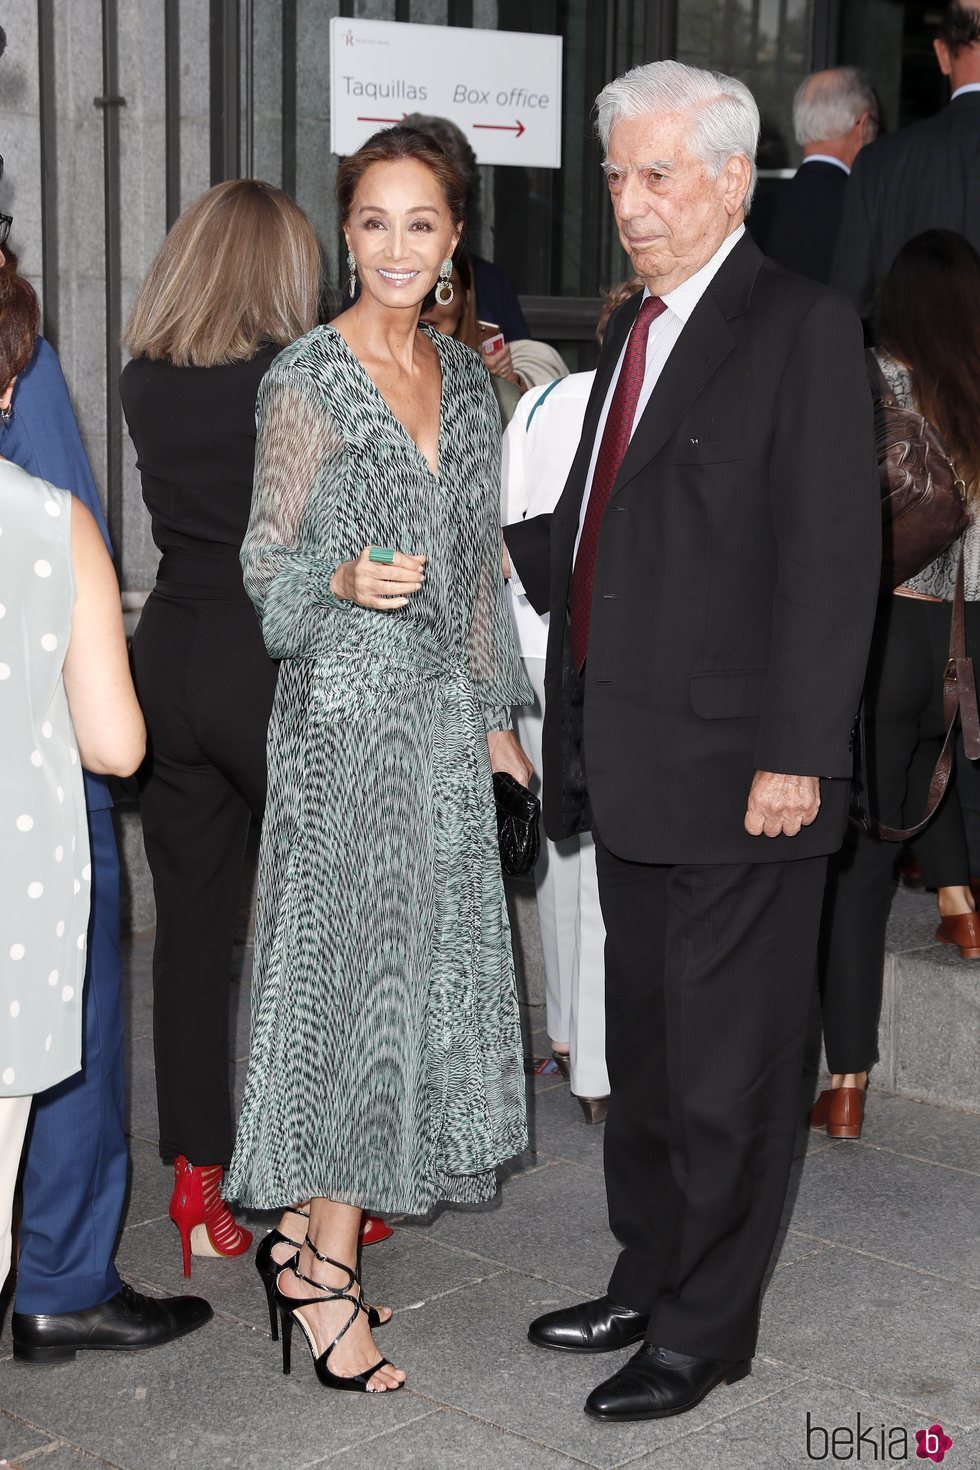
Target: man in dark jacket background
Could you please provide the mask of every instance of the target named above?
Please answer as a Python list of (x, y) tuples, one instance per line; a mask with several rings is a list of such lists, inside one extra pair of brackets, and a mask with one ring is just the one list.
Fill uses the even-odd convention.
[(754, 205), (747, 224), (751, 234), (762, 251), (788, 269), (825, 284), (829, 283), (847, 181), (853, 164), (862, 147), (877, 135), (879, 124), (877, 101), (869, 79), (855, 67), (841, 67), (810, 74), (801, 84), (794, 97), (793, 116), (795, 139), (803, 150), (803, 161), (792, 180), (769, 189)]
[(951, 102), (941, 113), (876, 140), (858, 155), (846, 188), (831, 283), (852, 300), (865, 320), (871, 316), (875, 289), (906, 242), (926, 229), (940, 228), (958, 231), (980, 250), (980, 4), (951, 3), (943, 11), (934, 48), (940, 70), (951, 81)]

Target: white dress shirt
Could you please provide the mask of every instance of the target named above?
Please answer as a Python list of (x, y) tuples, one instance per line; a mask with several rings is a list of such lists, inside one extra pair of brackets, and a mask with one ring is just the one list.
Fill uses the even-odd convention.
[(955, 100), (955, 98), (968, 93), (976, 92), (980, 92), (980, 82), (965, 84), (959, 87), (953, 92), (950, 101)]
[[(734, 247), (746, 232), (743, 223), (725, 239), (711, 258), (699, 270), (680, 285), (661, 297), (667, 309), (651, 323), (647, 344), (644, 378), (631, 430), (631, 438), (644, 412), (669, 356), (687, 323), (717, 272)], [(598, 454), (629, 338), (627, 338), (612, 377), (597, 428), (580, 514), (579, 527), (575, 545), (576, 557), (588, 506)], [(645, 289), (643, 299), (652, 294)]]

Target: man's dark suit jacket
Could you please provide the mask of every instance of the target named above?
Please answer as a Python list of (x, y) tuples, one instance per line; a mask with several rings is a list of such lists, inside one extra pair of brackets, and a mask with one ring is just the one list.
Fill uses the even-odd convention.
[(848, 174), (841, 166), (817, 160), (803, 163), (792, 179), (772, 189), (754, 204), (747, 222), (749, 230), (761, 250), (787, 269), (825, 284), (829, 283)]
[[(551, 613), (547, 661), (543, 783), (546, 830), (554, 840), (593, 824), (608, 848), (621, 858), (649, 863), (741, 863), (817, 856), (836, 850), (842, 840), (852, 765), (850, 734), (862, 687), (878, 588), (880, 545), (880, 501), (860, 321), (844, 299), (771, 263), (746, 236), (731, 251), (682, 331), (630, 442), (604, 515), (598, 546), (585, 684), (569, 669), (567, 607), (574, 543), (597, 424), (614, 368), (640, 305), (639, 294), (613, 314), (605, 339), (580, 443), (562, 498), (553, 515), (505, 527), (506, 542), (532, 604)], [(752, 838), (742, 828), (748, 791), (756, 770), (825, 777), (819, 818), (796, 838)], [(588, 800), (582, 782), (583, 713)]]
[(875, 287), (889, 269), (904, 243), (927, 229), (942, 228), (960, 232), (980, 251), (980, 92), (961, 94), (936, 116), (883, 137), (862, 149), (856, 159), (846, 191), (831, 283), (853, 301), (864, 319), (871, 316)]

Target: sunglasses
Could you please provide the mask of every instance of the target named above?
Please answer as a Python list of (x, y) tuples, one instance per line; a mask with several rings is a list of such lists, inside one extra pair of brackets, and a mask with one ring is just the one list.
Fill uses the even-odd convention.
[(0, 213), (0, 250), (5, 245), (8, 239), (12, 222), (12, 216)]

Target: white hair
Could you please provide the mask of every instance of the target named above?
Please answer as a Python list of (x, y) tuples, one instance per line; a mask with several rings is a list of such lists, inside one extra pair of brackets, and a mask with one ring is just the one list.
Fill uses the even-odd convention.
[(793, 119), (796, 141), (800, 146), (838, 139), (847, 134), (864, 113), (877, 114), (877, 102), (873, 88), (867, 76), (857, 68), (848, 66), (835, 68), (811, 74), (798, 86), (793, 103)]
[(758, 106), (745, 83), (726, 75), (693, 67), (671, 60), (664, 60), (635, 67), (607, 85), (596, 99), (597, 129), (604, 148), (608, 149), (611, 130), (618, 121), (648, 114), (690, 112), (693, 120), (687, 146), (712, 177), (718, 177), (729, 158), (742, 154), (750, 161), (750, 182), (744, 205), (747, 212), (756, 186), (756, 155), (761, 127)]

